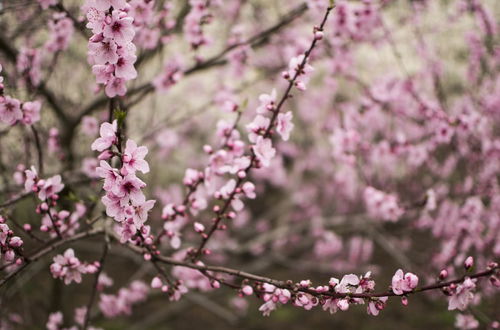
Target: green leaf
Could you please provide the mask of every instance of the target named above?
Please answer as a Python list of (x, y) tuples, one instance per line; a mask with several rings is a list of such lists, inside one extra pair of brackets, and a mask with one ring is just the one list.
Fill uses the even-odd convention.
[(127, 112), (119, 109), (120, 108), (118, 108), (114, 110), (114, 117), (117, 121), (118, 123), (118, 127), (122, 127), (123, 124), (126, 118), (127, 114)]

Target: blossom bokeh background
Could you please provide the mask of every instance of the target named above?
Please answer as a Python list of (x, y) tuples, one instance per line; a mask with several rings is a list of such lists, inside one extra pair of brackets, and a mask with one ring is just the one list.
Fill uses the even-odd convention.
[[(422, 283), (432, 283), (444, 268), (454, 277), (463, 275), (463, 261), (471, 254), (478, 270), (500, 257), (500, 54), (498, 30), (499, 0), (424, 0), (338, 1), (324, 29), (324, 36), (307, 62), (314, 68), (305, 91), (295, 89), (283, 108), (293, 113), (293, 130), (288, 141), (275, 142), (276, 154), (269, 167), (258, 169), (249, 174), (258, 197), (243, 200), (245, 207), (227, 224), (229, 229), (216, 232), (207, 246), (213, 252), (202, 261), (295, 282), (307, 279), (318, 285), (342, 274), (371, 272), (379, 290), (387, 289), (397, 268), (417, 274)], [(45, 176), (60, 174), (65, 185), (59, 204), (73, 214), (84, 208), (77, 228), (112, 228), (114, 220), (106, 216), (101, 202), (102, 182), (96, 173), (97, 153), (91, 149), (101, 123), (109, 120), (111, 107), (126, 110), (123, 129), (127, 137), (148, 148), (149, 173), (139, 175), (147, 185), (144, 195), (157, 201), (147, 220), (152, 229), (162, 228), (165, 205), (182, 203), (187, 187), (182, 183), (187, 169), (203, 170), (214, 159), (204, 146), (220, 147), (226, 130), (234, 125), (245, 142), (262, 94), (283, 94), (288, 82), (282, 76), (292, 58), (306, 51), (329, 1), (230, 0), (210, 1), (202, 25), (204, 44), (193, 48), (186, 21), (195, 1), (153, 1), (154, 14), (147, 17), (135, 33), (137, 78), (127, 82), (127, 94), (111, 101), (102, 87), (97, 87), (88, 52), (89, 29), (85, 29), (84, 0), (0, 1), (0, 58), (6, 94), (22, 99), (42, 101), (41, 116), (33, 136), (29, 126), (1, 124), (0, 131), (1, 203), (22, 191), (23, 170), (39, 165), (42, 151)], [(230, 288), (191, 290), (178, 301), (170, 301), (165, 293), (148, 287), (158, 270), (141, 255), (111, 242), (103, 270), (114, 282), (98, 294), (112, 294), (136, 280), (146, 283), (147, 298), (133, 305), (130, 312), (107, 318), (97, 306), (91, 324), (105, 329), (307, 329), (311, 328), (400, 329), (490, 328), (500, 317), (499, 289), (485, 284), (465, 311), (448, 311), (448, 303), (441, 290), (409, 296), (409, 305), (404, 307), (399, 297), (392, 298), (378, 316), (367, 315), (366, 306), (351, 306), (348, 311), (331, 314), (317, 307), (309, 311), (286, 304), (264, 317), (259, 309), (263, 299), (241, 296)], [(0, 292), (0, 329), (44, 329), (50, 314), (61, 310), (68, 328), (77, 307), (86, 305), (94, 284), (91, 275), (84, 275), (82, 283), (66, 285), (49, 274), (52, 257), (65, 251), (59, 248), (51, 256), (39, 259)], [(200, 236), (192, 227), (193, 220), (210, 227), (214, 202), (210, 188), (202, 187), (194, 194), (198, 207), (193, 207), (187, 221), (172, 229), (180, 242), (167, 237), (159, 244), (164, 254), (173, 256), (198, 243)], [(0, 209), (2, 215), (38, 229), (42, 218), (35, 210), (40, 200), (30, 196)], [(71, 244), (81, 260), (100, 260), (103, 238), (95, 237)], [(51, 49), (48, 45), (56, 33), (62, 33), (64, 49)], [(61, 18), (53, 15), (68, 15), (70, 26), (51, 26)], [(170, 268), (166, 271), (185, 279), (195, 275)], [(37, 242), (24, 237), (25, 250), (37, 249)], [(217, 189), (227, 177), (221, 176)]]

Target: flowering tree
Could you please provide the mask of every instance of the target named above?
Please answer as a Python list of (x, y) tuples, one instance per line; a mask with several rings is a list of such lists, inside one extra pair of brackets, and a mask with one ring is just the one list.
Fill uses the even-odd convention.
[[(71, 329), (112, 328), (115, 320), (134, 320), (139, 328), (151, 327), (174, 307), (195, 304), (233, 325), (255, 300), (264, 317), (285, 310), (323, 310), (330, 320), (362, 309), (373, 317), (392, 304), (392, 312), (418, 300), (439, 306), (426, 311), (415, 307), (417, 313), (436, 313), (448, 309), (456, 318), (438, 324), (462, 329), (499, 328), (500, 244), (500, 53), (495, 0), (419, 1), (365, 0), (361, 1), (155, 0), (23, 0), (0, 2), (0, 169), (0, 329), (23, 328)], [(158, 316), (140, 323), (147, 313)]]

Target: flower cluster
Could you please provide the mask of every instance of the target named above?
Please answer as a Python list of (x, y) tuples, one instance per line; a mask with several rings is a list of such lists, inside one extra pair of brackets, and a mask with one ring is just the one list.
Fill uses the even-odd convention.
[(154, 78), (152, 83), (156, 90), (160, 92), (166, 91), (178, 82), (183, 76), (183, 72), (180, 60), (175, 59), (166, 62), (163, 68), (161, 73), (155, 78)]
[[(20, 249), (23, 245), (23, 240), (19, 237), (14, 235), (13, 231), (9, 227), (5, 222), (5, 218), (0, 215), (0, 261), (3, 260), (8, 263), (12, 263), (15, 259), (17, 254), (19, 253)], [(19, 262), (22, 261), (18, 258)]]
[(73, 249), (67, 249), (63, 255), (58, 255), (53, 258), (53, 262), (50, 266), (50, 270), (54, 278), (58, 278), (63, 280), (66, 285), (70, 284), (72, 282), (80, 283), (82, 279), (82, 274), (93, 273), (97, 272), (100, 266), (99, 262), (95, 262), (91, 264), (83, 263), (75, 256)]
[(51, 19), (48, 24), (50, 36), (48, 41), (44, 45), (45, 50), (49, 53), (54, 53), (66, 50), (68, 47), (72, 37), (74, 33), (74, 27), (73, 23), (69, 17), (64, 13), (55, 13)]
[(385, 221), (390, 221), (395, 222), (403, 215), (404, 211), (398, 204), (397, 198), (395, 195), (387, 194), (382, 191), (376, 189), (372, 187), (366, 187), (363, 195), (368, 211), (371, 216), (375, 218), (379, 218)]
[(149, 291), (148, 286), (144, 282), (138, 281), (134, 281), (127, 287), (121, 288), (116, 295), (106, 294), (100, 294), (99, 307), (104, 316), (111, 318), (121, 315), (130, 315), (132, 311), (132, 306), (145, 300)]
[(306, 59), (305, 54), (301, 54), (300, 56), (294, 57), (290, 60), (289, 65), (288, 71), (284, 71), (282, 74), (283, 77), (288, 80), (294, 80), (295, 85), (299, 90), (304, 91), (307, 89), (307, 85), (309, 81), (311, 74), (314, 70), (312, 66), (308, 64)]
[(97, 84), (103, 84), (106, 86), (105, 90), (107, 97), (123, 96), (126, 92), (126, 81), (134, 79), (138, 76), (134, 64), (137, 58), (135, 54), (136, 48), (132, 41), (135, 35), (135, 30), (133, 24), (134, 18), (130, 16), (128, 3), (124, 0), (87, 0), (84, 7), (88, 22), (87, 27), (92, 30), (93, 34), (89, 41), (89, 61), (92, 65), (92, 70), (96, 77)]
[[(0, 76), (0, 121), (8, 125), (14, 125), (17, 123), (22, 123), (26, 125), (31, 125), (36, 122), (40, 120), (41, 101), (23, 102), (10, 96), (4, 94), (3, 76)], [(2, 67), (0, 64), (0, 74), (2, 71)]]
[(350, 305), (367, 303), (367, 313), (376, 316), (385, 306), (388, 297), (370, 297), (368, 294), (374, 290), (375, 283), (371, 278), (371, 273), (369, 272), (363, 276), (359, 276), (352, 274), (345, 275), (341, 280), (335, 278), (331, 278), (328, 285), (313, 287), (310, 280), (303, 280), (291, 286), (292, 290), (284, 288), (279, 288), (274, 285), (266, 283), (257, 286), (256, 290), (265, 302), (259, 309), (266, 317), (281, 304), (286, 304), (290, 301), (294, 306), (309, 310), (319, 305), (323, 310), (331, 313), (335, 313), (339, 310), (344, 311), (348, 310)]
[(184, 23), (184, 31), (185, 37), (190, 44), (193, 49), (196, 49), (203, 45), (210, 43), (210, 39), (203, 33), (203, 25), (211, 23), (212, 17), (209, 11), (210, 1), (204, 0), (189, 0), (189, 2), (191, 9), (189, 13), (186, 17)]
[[(138, 230), (149, 231), (143, 226), (147, 219), (148, 213), (154, 206), (156, 200), (146, 200), (145, 196), (142, 189), (147, 185), (136, 176), (136, 172), (149, 173), (149, 165), (144, 159), (149, 150), (144, 146), (139, 146), (132, 140), (127, 140), (123, 153), (111, 151), (114, 146), (118, 149), (117, 122), (116, 120), (111, 123), (102, 123), (100, 130), (100, 137), (95, 140), (91, 146), (92, 150), (99, 151), (100, 166), (95, 169), (98, 176), (104, 179), (103, 189), (107, 192), (102, 198), (102, 202), (106, 207), (106, 214), (114, 219), (121, 224), (120, 230), (122, 239), (122, 243), (128, 241)], [(106, 161), (118, 154), (120, 155), (121, 168), (119, 169), (113, 167)]]
[(24, 187), (26, 192), (33, 192), (37, 193), (39, 199), (45, 204), (49, 204), (41, 207), (42, 209), (47, 210), (54, 203), (59, 199), (58, 193), (63, 190), (64, 186), (60, 175), (56, 175), (47, 179), (39, 179), (37, 171), (33, 165), (31, 168), (25, 171), (25, 180)]

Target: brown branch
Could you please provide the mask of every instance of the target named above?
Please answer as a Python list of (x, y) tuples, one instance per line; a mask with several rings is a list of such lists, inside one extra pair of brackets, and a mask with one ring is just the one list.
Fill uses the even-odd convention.
[[(200, 264), (179, 260), (169, 257), (152, 254), (152, 260), (175, 266), (180, 266), (205, 272), (209, 271), (219, 273), (223, 273), (241, 278), (258, 282), (271, 284), (279, 288), (298, 291), (308, 293), (315, 296), (323, 296), (335, 298), (360, 298), (367, 299), (383, 297), (400, 296), (389, 290), (384, 292), (366, 293), (347, 293), (327, 292), (319, 293), (312, 289), (302, 287), (290, 281), (284, 281), (254, 274), (239, 270), (226, 267)], [(445, 282), (439, 282), (429, 285), (416, 288), (410, 292), (406, 292), (405, 295), (440, 289), (447, 287), (453, 284), (461, 283), (467, 278), (476, 279), (496, 274), (500, 270), (500, 266), (497, 265), (484, 271), (469, 275)], [(126, 244), (126, 247), (135, 252), (142, 255), (145, 251), (140, 247), (130, 244)], [(114, 238), (119, 241), (119, 237), (113, 233)]]

